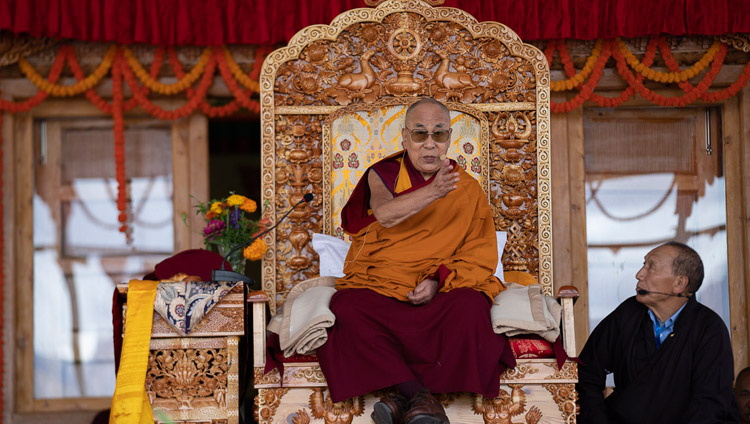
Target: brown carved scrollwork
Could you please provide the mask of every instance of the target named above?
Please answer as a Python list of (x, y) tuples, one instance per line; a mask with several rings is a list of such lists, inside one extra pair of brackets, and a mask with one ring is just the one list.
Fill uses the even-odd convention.
[(535, 374), (539, 372), (537, 368), (528, 364), (519, 363), (513, 368), (509, 368), (503, 372), (500, 378), (504, 380), (509, 379), (520, 380), (531, 374)]
[(745, 52), (750, 52), (750, 34), (726, 34), (718, 37), (718, 39), (723, 43), (729, 45), (738, 50)]
[(313, 417), (318, 419), (323, 418), (326, 424), (351, 424), (355, 416), (359, 416), (363, 414), (364, 410), (364, 398), (360, 396), (340, 402), (334, 402), (328, 397), (324, 396), (324, 388), (314, 388), (310, 398), (310, 407)]
[(265, 374), (263, 367), (254, 367), (254, 385), (275, 384), (280, 384), (280, 375), (278, 369), (274, 369)]
[(536, 111), (502, 111), (495, 114), (490, 131), (493, 139), (490, 149), (490, 165), (492, 169), (492, 200), (495, 211), (495, 222), (498, 230), (504, 230), (509, 234), (502, 261), (506, 269), (525, 271), (535, 275), (538, 271), (538, 248), (535, 242), (538, 218), (537, 191)]
[(321, 223), (320, 212), (322, 203), (321, 198), (321, 186), (322, 176), (320, 155), (321, 121), (319, 117), (307, 115), (286, 115), (277, 117), (276, 126), (276, 201), (277, 223), (289, 207), (300, 201), (306, 193), (313, 193), (313, 201), (299, 206), (289, 214), (287, 220), (277, 228), (277, 244), (284, 247), (276, 249), (277, 261), (284, 265), (285, 272), (277, 273), (276, 292), (287, 292), (295, 282), (315, 276), (318, 272), (314, 254), (309, 244), (312, 232), (320, 232)]
[[(488, 399), (478, 394), (473, 395), (472, 409), (475, 414), (482, 415), (483, 419), (486, 424), (513, 424), (512, 418), (526, 412), (526, 395), (520, 384), (511, 384), (511, 394), (501, 388), (498, 397), (492, 399)], [(528, 411), (524, 417), (525, 424), (537, 424), (543, 415), (540, 409), (533, 405)]]
[(227, 348), (215, 348), (213, 349), (174, 349), (149, 351), (149, 364), (146, 380), (146, 388), (151, 402), (154, 407), (164, 405), (172, 409), (189, 410), (203, 406), (212, 406), (226, 409), (227, 383)]
[(293, 377), (296, 379), (302, 379), (308, 382), (313, 383), (325, 383), (326, 381), (325, 377), (322, 371), (318, 365), (313, 367), (306, 367), (299, 370), (294, 373)]
[(566, 361), (561, 369), (558, 369), (556, 363), (545, 363), (543, 364), (554, 369), (555, 369), (555, 373), (545, 378), (548, 379), (573, 379), (577, 380), (578, 376), (577, 363), (570, 361)]
[(255, 399), (255, 416), (256, 422), (265, 422), (263, 423), (271, 422), (281, 402), (282, 397), (291, 389), (288, 388), (274, 388), (270, 389), (259, 389)]
[(0, 67), (6, 66), (16, 63), (22, 57), (28, 56), (56, 45), (59, 41), (46, 37), (34, 37), (26, 35), (17, 35), (7, 31), (2, 31), (0, 34)]
[(280, 64), (275, 79), (275, 105), (281, 106), (328, 105), (346, 105), (359, 102), (371, 103), (386, 95), (399, 96), (429, 95), (444, 101), (459, 101), (464, 103), (523, 102), (534, 102), (536, 81), (534, 66), (525, 58), (513, 53), (503, 42), (475, 35), (465, 25), (449, 21), (450, 15), (442, 19), (404, 11), (383, 16), (378, 22), (355, 23), (342, 29), (336, 40), (311, 40), (298, 57)]
[(572, 384), (543, 384), (542, 386), (552, 395), (554, 400), (562, 414), (563, 422), (573, 422), (575, 416), (576, 408), (577, 394), (575, 390), (575, 385), (571, 383)]
[[(365, 5), (373, 7), (375, 7), (387, 0), (364, 0), (365, 4)], [(443, 5), (445, 0), (422, 0), (429, 4), (433, 6)]]

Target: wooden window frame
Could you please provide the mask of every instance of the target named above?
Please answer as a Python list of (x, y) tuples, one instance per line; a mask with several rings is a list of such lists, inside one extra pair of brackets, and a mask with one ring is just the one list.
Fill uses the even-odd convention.
[[(581, 294), (574, 311), (577, 338), (576, 343), (578, 353), (583, 347), (589, 335), (588, 298), (587, 243), (586, 230), (583, 107), (565, 114), (553, 114), (551, 124), (552, 188), (552, 199), (554, 280), (556, 287), (568, 284), (576, 286)], [(750, 280), (750, 261), (745, 261), (750, 251), (750, 88), (746, 87), (738, 95), (718, 104), (700, 104), (696, 106), (715, 107), (721, 111), (722, 136), (726, 190), (727, 237), (730, 317), (730, 330), (736, 373), (750, 363), (750, 327), (747, 322), (750, 315), (750, 291), (745, 287)], [(625, 106), (650, 107), (655, 105), (639, 98), (628, 101)], [(552, 101), (559, 102), (569, 100), (572, 95), (554, 94)], [(674, 91), (664, 91), (659, 94), (674, 96), (679, 93)]]
[[(98, 411), (110, 407), (111, 398), (34, 399), (33, 320), (33, 308), (16, 306), (33, 304), (33, 214), (28, 212), (32, 210), (34, 189), (34, 121), (49, 119), (112, 119), (84, 99), (46, 101), (29, 112), (12, 115), (7, 113), (3, 117), (3, 220), (5, 239), (4, 260), (6, 264), (4, 280), (6, 318), (11, 316), (12, 324), (5, 326), (7, 340), (13, 340), (4, 350), (4, 362), (8, 371), (4, 377), (4, 412), (14, 411), (14, 422), (38, 422), (41, 416), (45, 422), (71, 422), (74, 416), (91, 416)], [(183, 224), (181, 214), (185, 212), (193, 228), (200, 228), (202, 221), (192, 213), (193, 197), (205, 200), (208, 196), (208, 119), (205, 115), (196, 114), (167, 124), (171, 126), (174, 224), (174, 241), (175, 251), (202, 247), (202, 237)], [(160, 107), (171, 108), (179, 107), (179, 102), (166, 100), (156, 102)], [(126, 114), (126, 120), (150, 118), (147, 114)]]

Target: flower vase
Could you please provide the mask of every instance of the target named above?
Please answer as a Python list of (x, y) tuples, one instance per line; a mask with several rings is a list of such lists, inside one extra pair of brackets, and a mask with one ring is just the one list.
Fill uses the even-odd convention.
[[(245, 275), (246, 258), (244, 257), (242, 249), (239, 249), (226, 259), (232, 268), (233, 271), (243, 275)], [(231, 247), (219, 245), (218, 248), (218, 252), (221, 256), (226, 258), (226, 255), (231, 251)]]

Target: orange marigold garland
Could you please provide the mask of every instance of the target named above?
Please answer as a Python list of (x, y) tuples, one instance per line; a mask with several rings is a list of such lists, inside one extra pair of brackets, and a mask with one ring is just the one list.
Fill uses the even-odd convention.
[[(26, 77), (39, 88), (49, 94), (59, 97), (69, 97), (78, 95), (98, 84), (101, 80), (110, 70), (115, 52), (116, 48), (113, 44), (108, 50), (101, 62), (94, 72), (85, 78), (77, 82), (72, 86), (62, 86), (49, 81), (40, 76), (25, 58), (20, 58), (18, 62), (19, 67)], [(72, 51), (72, 46), (67, 45), (60, 48), (57, 53), (64, 49)]]
[[(624, 90), (622, 91), (618, 97), (607, 97), (592, 93), (592, 94), (589, 100), (595, 103), (601, 107), (606, 107), (611, 108), (619, 106), (628, 100), (634, 95), (635, 91), (633, 87), (629, 86)], [(650, 39), (646, 49), (646, 53), (643, 62), (644, 66), (651, 66), (654, 60), (656, 52), (656, 44), (653, 39)], [(636, 78), (641, 82), (644, 77), (643, 75), (639, 74)]]
[[(212, 106), (204, 99), (200, 102), (200, 107), (203, 113), (212, 118), (228, 116), (236, 112), (240, 106), (237, 100), (233, 99), (230, 103), (222, 106)], [(178, 78), (182, 78), (184, 74), (181, 63), (179, 61), (176, 52), (172, 49), (169, 50), (169, 62), (175, 73)], [(186, 92), (188, 98), (195, 96), (195, 90), (191, 87), (187, 87)]]
[(192, 113), (198, 106), (200, 102), (204, 99), (208, 89), (212, 83), (216, 65), (215, 54), (208, 61), (204, 72), (195, 94), (189, 100), (186, 104), (174, 110), (170, 111), (161, 108), (152, 103), (143, 93), (140, 89), (140, 85), (138, 84), (134, 75), (128, 66), (123, 66), (123, 73), (126, 81), (143, 109), (156, 118), (164, 120), (173, 120), (182, 118)]
[(576, 72), (565, 43), (562, 39), (557, 41), (559, 55), (568, 79), (561, 81), (551, 81), (550, 87), (552, 91), (562, 91), (571, 90), (575, 87), (578, 87), (590, 75), (602, 52), (603, 40), (598, 40), (584, 66), (578, 74)]
[[(746, 85), (750, 75), (750, 62), (748, 62), (743, 69), (742, 73), (736, 82), (735, 82), (728, 87), (722, 90), (710, 93), (706, 92), (701, 95), (701, 100), (712, 103), (722, 101), (733, 96)], [(669, 69), (673, 72), (679, 71), (679, 65), (672, 55), (669, 46), (665, 40), (661, 39), (659, 45), (660, 51)], [(694, 89), (693, 85), (686, 81), (679, 83), (681, 89), (687, 93)]]
[(112, 87), (113, 97), (112, 107), (114, 126), (114, 143), (115, 171), (117, 183), (117, 198), (118, 220), (120, 223), (119, 231), (125, 233), (128, 245), (132, 243), (132, 229), (128, 224), (127, 201), (127, 193), (125, 165), (124, 128), (123, 93), (122, 63), (119, 51), (115, 59), (112, 75), (112, 79), (113, 83)]
[(123, 49), (125, 57), (130, 68), (142, 83), (152, 91), (164, 95), (173, 95), (183, 91), (192, 85), (204, 72), (212, 52), (210, 47), (205, 48), (196, 64), (189, 73), (180, 78), (178, 76), (178, 81), (172, 84), (166, 84), (162, 83), (147, 73), (130, 49), (125, 46)]
[(615, 58), (618, 71), (628, 84), (632, 87), (644, 98), (661, 106), (682, 107), (693, 102), (703, 95), (708, 89), (720, 70), (724, 60), (727, 50), (726, 46), (722, 45), (715, 57), (710, 70), (706, 74), (703, 79), (694, 90), (686, 93), (682, 96), (676, 97), (668, 97), (660, 95), (645, 87), (642, 82), (636, 79), (628, 67), (625, 57), (619, 49), (613, 49), (613, 54)]
[(644, 75), (648, 79), (662, 83), (669, 83), (686, 81), (700, 74), (714, 59), (714, 57), (720, 49), (722, 45), (718, 40), (714, 42), (701, 59), (688, 69), (681, 71), (665, 73), (650, 69), (650, 67), (638, 61), (622, 40), (618, 38), (615, 42), (622, 55), (630, 67), (640, 74)]
[(589, 79), (583, 86), (578, 94), (571, 100), (561, 103), (550, 102), (552, 111), (555, 112), (567, 112), (576, 109), (582, 105), (584, 101), (588, 100), (591, 96), (603, 73), (603, 69), (607, 61), (612, 54), (609, 42), (603, 44), (602, 52), (599, 56)]
[(237, 64), (228, 48), (226, 46), (222, 46), (222, 48), (226, 65), (231, 72), (235, 79), (246, 88), (256, 93), (260, 93), (260, 87), (258, 81), (255, 81), (248, 76), (244, 74), (244, 73), (238, 64)]
[[(4, 110), (13, 113), (27, 112), (38, 105), (50, 95), (43, 90), (40, 89), (34, 96), (22, 102), (13, 102), (0, 99), (0, 110)], [(47, 80), (51, 83), (56, 83), (61, 73), (65, 63), (65, 53), (61, 48), (57, 52)]]
[[(86, 90), (85, 95), (98, 109), (107, 114), (112, 115), (112, 105), (104, 99), (93, 89)], [(85, 77), (73, 50), (69, 49), (67, 56), (67, 62), (75, 78), (80, 81)], [(161, 49), (157, 49), (155, 53), (153, 62), (150, 70), (152, 76), (158, 75), (161, 68), (163, 53)], [(137, 100), (134, 96), (123, 104), (123, 111), (129, 111), (139, 105)], [(142, 91), (144, 96), (148, 94), (148, 89), (143, 86)]]
[(220, 54), (216, 54), (220, 73), (227, 85), (227, 86), (238, 101), (242, 106), (251, 111), (258, 113), (260, 112), (260, 104), (249, 97), (238, 85), (231, 72), (224, 56)]

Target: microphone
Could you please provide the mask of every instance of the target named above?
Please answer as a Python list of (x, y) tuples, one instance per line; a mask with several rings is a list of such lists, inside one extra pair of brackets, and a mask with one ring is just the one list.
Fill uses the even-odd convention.
[(299, 201), (293, 206), (271, 227), (252, 237), (246, 241), (232, 248), (229, 253), (223, 259), (220, 270), (212, 270), (212, 281), (219, 281), (240, 282), (253, 283), (252, 279), (238, 272), (228, 271), (224, 269), (229, 257), (240, 249), (245, 247), (275, 228), (295, 209), (301, 204), (310, 202), (314, 197), (312, 193), (306, 193), (300, 201)]
[(640, 295), (653, 294), (659, 294), (668, 296), (679, 297), (689, 297), (681, 293), (675, 294), (659, 292), (651, 291), (643, 289), (638, 289), (636, 293)]

